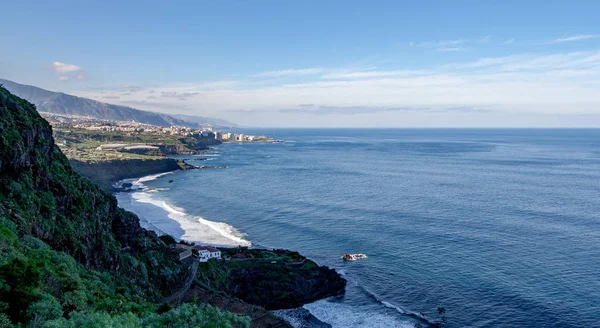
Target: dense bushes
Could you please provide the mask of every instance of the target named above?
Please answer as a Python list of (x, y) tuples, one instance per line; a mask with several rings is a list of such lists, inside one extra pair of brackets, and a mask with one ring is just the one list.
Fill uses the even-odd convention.
[(70, 319), (63, 318), (46, 322), (42, 327), (51, 328), (94, 328), (98, 327), (129, 328), (146, 327), (150, 328), (161, 327), (186, 328), (218, 328), (241, 327), (250, 327), (250, 322), (249, 318), (235, 315), (217, 309), (209, 305), (204, 305), (198, 306), (190, 304), (185, 304), (162, 314), (152, 313), (147, 313), (142, 315), (136, 314), (130, 312), (111, 315), (105, 312), (78, 313), (73, 313)]
[[(77, 326), (76, 319), (93, 326), (94, 318), (105, 316), (116, 322), (130, 318), (154, 318), (161, 321), (176, 309), (158, 317), (154, 303), (176, 290), (190, 269), (178, 263), (176, 251), (168, 247), (153, 233), (142, 229), (136, 216), (117, 207), (115, 198), (72, 170), (67, 159), (54, 144), (51, 127), (39, 115), (31, 104), (11, 94), (0, 86), (0, 327), (14, 325), (37, 327), (52, 324), (56, 326)], [(211, 314), (218, 310), (188, 308), (191, 318)], [(216, 321), (223, 327), (238, 322), (221, 313), (222, 321)]]

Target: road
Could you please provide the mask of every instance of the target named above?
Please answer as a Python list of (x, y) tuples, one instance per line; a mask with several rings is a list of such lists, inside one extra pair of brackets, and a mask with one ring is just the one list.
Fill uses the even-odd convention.
[(184, 294), (188, 291), (192, 284), (196, 276), (197, 270), (199, 265), (199, 261), (193, 261), (192, 267), (192, 271), (188, 278), (187, 279), (184, 286), (178, 291), (174, 293), (170, 296), (164, 299), (163, 302), (171, 304), (174, 303), (176, 304), (179, 303)]

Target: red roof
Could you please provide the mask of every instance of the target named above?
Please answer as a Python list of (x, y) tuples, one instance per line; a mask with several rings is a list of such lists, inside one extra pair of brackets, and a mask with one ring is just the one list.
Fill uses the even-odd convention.
[(206, 250), (212, 253), (216, 252), (220, 252), (219, 251), (217, 248), (209, 246), (195, 245), (197, 246), (193, 246), (192, 248), (199, 251), (202, 250)]

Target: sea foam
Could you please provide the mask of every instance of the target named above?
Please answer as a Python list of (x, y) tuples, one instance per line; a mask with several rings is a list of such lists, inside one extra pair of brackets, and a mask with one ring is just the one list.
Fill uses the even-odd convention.
[(251, 243), (243, 238), (243, 234), (231, 226), (225, 223), (211, 221), (199, 216), (189, 215), (185, 210), (168, 203), (162, 199), (156, 189), (150, 191), (143, 182), (151, 181), (169, 173), (164, 173), (145, 177), (135, 180), (130, 179), (133, 192), (127, 193), (123, 192), (116, 195), (119, 205), (123, 208), (137, 214), (140, 219), (140, 225), (145, 229), (154, 231), (158, 234), (169, 234), (177, 239), (219, 246), (251, 246)]
[(304, 305), (304, 308), (310, 311), (318, 319), (329, 324), (334, 328), (347, 328), (360, 327), (383, 328), (395, 327), (404, 328), (414, 327), (414, 323), (400, 319), (394, 316), (374, 311), (362, 310), (354, 306), (328, 300), (323, 300)]

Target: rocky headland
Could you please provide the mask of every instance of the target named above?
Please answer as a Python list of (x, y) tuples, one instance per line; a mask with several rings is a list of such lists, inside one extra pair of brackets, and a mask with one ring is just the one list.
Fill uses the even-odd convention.
[[(198, 268), (188, 263), (179, 261), (178, 252), (171, 244), (172, 240), (141, 228), (137, 216), (118, 207), (115, 197), (78, 173), (91, 176), (102, 176), (102, 182), (181, 169), (177, 161), (168, 159), (155, 162), (129, 162), (101, 164), (87, 168), (67, 159), (55, 143), (50, 125), (37, 112), (33, 105), (0, 87), (0, 326), (68, 327), (91, 326), (138, 326), (159, 327), (168, 322), (172, 327), (196, 322), (199, 327), (284, 327), (288, 324), (270, 314), (264, 309), (291, 308), (321, 298), (343, 293), (346, 281), (333, 270), (319, 266), (295, 252), (239, 249), (223, 250), (229, 260), (211, 260)], [(220, 295), (225, 306), (214, 306), (219, 302), (197, 296), (202, 289), (209, 295)], [(172, 304), (164, 304), (164, 300), (182, 292), (183, 299)], [(105, 173), (98, 174), (103, 164)]]

